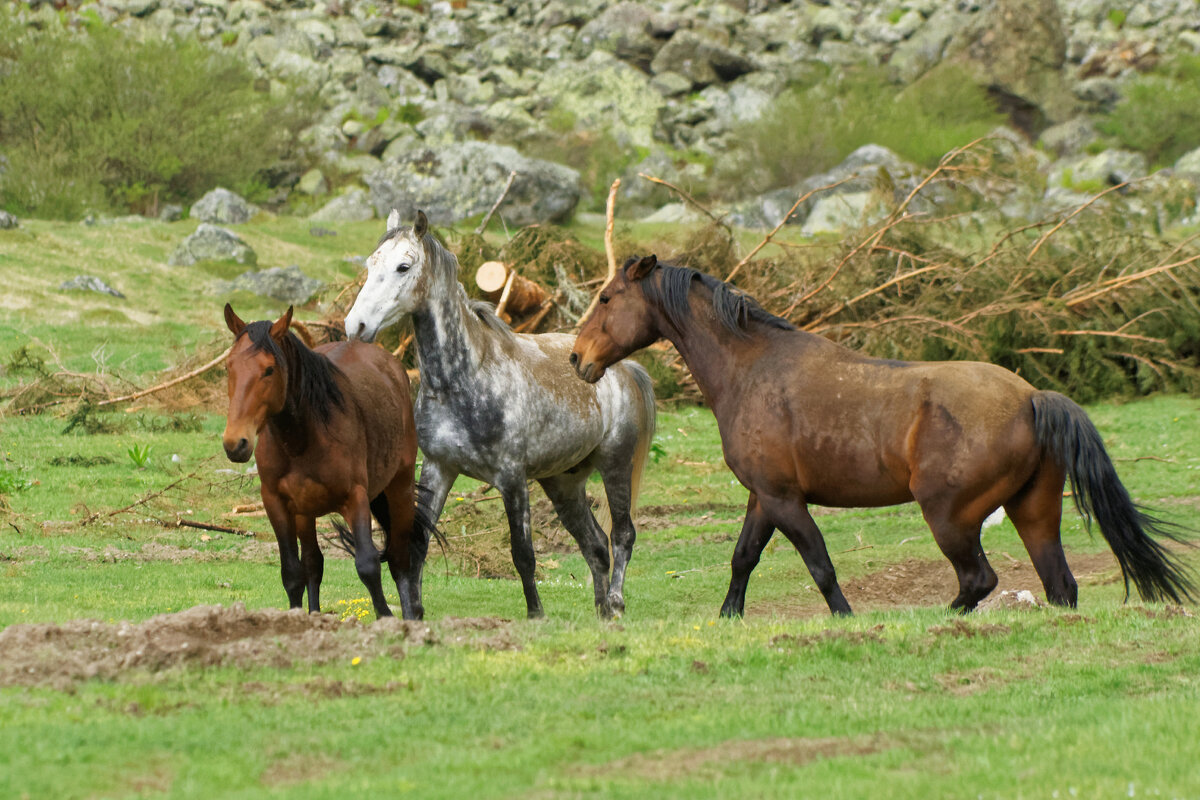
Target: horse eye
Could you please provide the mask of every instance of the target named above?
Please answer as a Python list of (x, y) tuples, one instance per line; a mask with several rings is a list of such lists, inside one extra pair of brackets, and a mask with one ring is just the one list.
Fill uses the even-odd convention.
[(274, 374), (274, 367), (266, 367), (263, 373), (263, 378), (268, 377)]
[(402, 263), (397, 266), (396, 271), (398, 273), (404, 273), (410, 270), (411, 266), (410, 264)]
[(602, 294), (599, 298), (599, 303), (604, 304), (608, 303), (610, 298), (606, 295)]

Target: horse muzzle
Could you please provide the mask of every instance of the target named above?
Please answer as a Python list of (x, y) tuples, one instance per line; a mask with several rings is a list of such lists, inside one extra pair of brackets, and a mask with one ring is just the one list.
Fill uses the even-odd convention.
[(356, 339), (368, 343), (373, 342), (378, 332), (378, 328), (368, 328), (367, 322), (351, 317), (347, 317), (345, 324), (347, 337), (352, 340)]
[(254, 451), (254, 441), (245, 437), (241, 437), (235, 439), (231, 438), (223, 439), (223, 444), (226, 455), (231, 462), (242, 463), (249, 461)]
[(589, 383), (594, 384), (602, 378), (606, 370), (593, 361), (589, 361), (585, 363), (577, 352), (572, 352), (569, 357), (570, 362), (579, 377)]

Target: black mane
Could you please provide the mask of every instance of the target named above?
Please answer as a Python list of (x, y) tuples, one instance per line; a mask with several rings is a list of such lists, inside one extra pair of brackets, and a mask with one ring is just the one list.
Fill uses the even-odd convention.
[(787, 320), (767, 312), (752, 298), (726, 282), (692, 268), (664, 264), (660, 262), (657, 270), (661, 275), (659, 281), (643, 281), (643, 290), (648, 298), (659, 305), (676, 328), (682, 327), (691, 312), (689, 298), (692, 281), (697, 280), (713, 293), (712, 305), (718, 319), (727, 329), (744, 336), (750, 323), (757, 322), (777, 329), (796, 330), (795, 326)]
[(286, 368), (288, 377), (285, 412), (291, 412), (297, 419), (312, 413), (323, 424), (327, 424), (334, 408), (345, 409), (343, 394), (334, 377), (342, 374), (341, 370), (326, 357), (310, 349), (293, 333), (289, 330), (282, 347), (268, 334), (272, 323), (268, 321), (257, 321), (246, 325), (245, 334), (249, 337), (253, 350), (267, 352)]

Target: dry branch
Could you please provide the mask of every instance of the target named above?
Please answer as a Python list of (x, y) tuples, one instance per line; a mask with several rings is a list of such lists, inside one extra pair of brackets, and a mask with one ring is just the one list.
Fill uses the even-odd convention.
[[(617, 270), (615, 250), (613, 239), (613, 235), (615, 219), (615, 207), (617, 195), (621, 182), (618, 177), (611, 185), (606, 204), (606, 224), (604, 237), (607, 265), (607, 273), (604, 281), (576, 325), (576, 330), (582, 327), (583, 323), (588, 319), (598, 303), (602, 288), (615, 277)], [(656, 179), (646, 178), (651, 181)]]
[(478, 227), (474, 231), (476, 235), (482, 235), (495, 212), (504, 200), (514, 181), (518, 174), (514, 169), (509, 175), (501, 193), (493, 205), (485, 215)]
[(777, 225), (750, 252), (735, 265), (725, 278), (727, 282), (731, 281), (746, 264), (762, 249), (770, 242), (774, 236), (785, 224), (798, 207), (815, 194), (833, 188), (850, 180), (854, 176), (849, 176), (841, 180), (812, 190), (802, 195), (789, 209), (783, 216)]
[(96, 403), (97, 407), (101, 407), (137, 399), (177, 385), (206, 372), (222, 363), (228, 355), (232, 347), (232, 345), (215, 358), (203, 365), (183, 375), (152, 387), (124, 396), (104, 400)]

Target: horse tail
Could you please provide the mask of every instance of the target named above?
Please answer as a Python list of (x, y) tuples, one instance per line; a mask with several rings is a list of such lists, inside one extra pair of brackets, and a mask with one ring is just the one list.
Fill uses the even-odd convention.
[(336, 519), (330, 518), (330, 521), (334, 528), (337, 534), (337, 538), (333, 540), (336, 545), (353, 557), (357, 556), (357, 545), (352, 532), (349, 527)]
[(630, 362), (631, 371), (639, 393), (639, 435), (634, 454), (631, 487), (631, 513), (636, 506), (640, 491), (644, 468), (649, 455), (656, 430), (656, 405), (652, 380), (645, 368), (635, 362)]
[[(418, 503), (414, 512), (413, 529), (414, 536), (410, 545), (412, 555), (424, 560), (430, 539), (436, 539), (445, 554), (447, 542), (444, 535), (436, 526), (425, 507)], [(344, 523), (332, 518), (330, 520), (337, 534), (336, 545), (353, 557), (357, 555), (357, 544), (351, 530)], [(384, 548), (378, 551), (378, 555), (381, 560), (387, 551), (390, 540), (390, 530), (384, 527)]]
[(1127, 600), (1131, 579), (1143, 600), (1183, 602), (1183, 598), (1196, 599), (1196, 589), (1192, 572), (1150, 535), (1189, 544), (1188, 531), (1180, 526), (1157, 519), (1133, 501), (1119, 479), (1099, 433), (1083, 409), (1064, 395), (1051, 391), (1040, 391), (1032, 396), (1035, 436), (1040, 446), (1057, 460), (1070, 478), (1076, 507), (1089, 529), (1094, 518), (1122, 568)]

